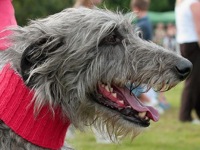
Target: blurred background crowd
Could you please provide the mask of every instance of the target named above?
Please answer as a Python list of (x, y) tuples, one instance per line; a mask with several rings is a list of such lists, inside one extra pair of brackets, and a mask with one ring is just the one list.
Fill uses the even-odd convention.
[[(175, 13), (174, 15), (175, 0), (161, 0), (163, 1), (157, 0), (151, 0), (151, 3), (150, 3), (148, 15), (152, 23), (154, 31), (154, 35), (153, 40), (157, 43), (166, 47), (171, 47), (169, 48), (175, 49), (175, 31), (176, 33), (175, 24)], [(18, 0), (14, 0), (13, 3), (15, 9), (15, 13), (16, 19), (19, 25), (21, 26), (26, 25), (29, 20), (30, 19), (34, 19), (44, 17), (48, 15), (53, 14), (62, 10), (69, 7), (74, 7), (75, 1), (76, 0), (28, 0), (24, 1)], [(105, 0), (100, 3), (99, 3), (98, 7), (105, 8), (105, 7), (111, 10), (119, 10), (123, 12), (123, 13), (127, 13), (131, 11), (130, 4), (131, 0)]]

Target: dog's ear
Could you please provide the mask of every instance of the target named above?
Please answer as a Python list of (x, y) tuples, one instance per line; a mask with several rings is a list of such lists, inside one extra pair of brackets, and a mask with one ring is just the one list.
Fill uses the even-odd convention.
[[(63, 45), (64, 41), (64, 39), (62, 38), (46, 37), (42, 38), (41, 38), (34, 43), (30, 44), (24, 51), (21, 58), (20, 69), (21, 67), (21, 74), (24, 81), (25, 81), (29, 78), (30, 70), (34, 69), (35, 68), (44, 63), (45, 63), (46, 59), (48, 59), (57, 49)], [(32, 84), (31, 82), (34, 77), (33, 75), (27, 84), (27, 85), (31, 86)]]

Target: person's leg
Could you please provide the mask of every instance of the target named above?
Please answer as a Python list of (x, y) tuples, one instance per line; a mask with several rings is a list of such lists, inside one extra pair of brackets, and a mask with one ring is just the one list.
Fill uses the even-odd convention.
[(195, 57), (196, 55), (195, 62), (193, 62), (193, 67), (194, 79), (192, 83), (193, 87), (193, 88), (194, 93), (193, 91), (194, 96), (193, 94), (194, 100), (194, 108), (198, 117), (200, 118), (200, 67), (199, 69), (200, 65), (200, 46), (199, 48), (197, 44), (196, 43), (197, 50), (195, 52)]
[(192, 121), (191, 111), (194, 109), (196, 101), (197, 101), (198, 97), (198, 93), (200, 93), (200, 90), (198, 82), (197, 82), (200, 76), (199, 77), (200, 71), (198, 68), (200, 65), (200, 64), (196, 64), (199, 62), (197, 60), (199, 59), (198, 56), (200, 53), (200, 51), (198, 51), (198, 47), (197, 43), (189, 43), (187, 44), (181, 44), (180, 47), (181, 52), (182, 56), (186, 58), (191, 61), (193, 65), (193, 69), (192, 72), (188, 78), (186, 79), (184, 87), (182, 94), (180, 112), (180, 116), (179, 116), (181, 121)]
[(180, 113), (179, 117), (181, 121), (192, 121), (192, 118), (191, 113), (193, 108), (193, 104), (191, 95), (192, 91), (190, 90), (190, 86), (189, 81), (185, 81), (185, 85), (183, 91), (182, 90), (181, 104), (180, 109)]

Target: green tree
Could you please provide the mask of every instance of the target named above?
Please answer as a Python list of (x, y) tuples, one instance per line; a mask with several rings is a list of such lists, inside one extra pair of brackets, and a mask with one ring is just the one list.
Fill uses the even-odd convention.
[[(162, 12), (167, 11), (174, 10), (175, 2), (175, 0), (151, 0), (150, 6), (150, 10), (153, 11), (157, 11)], [(105, 0), (103, 4), (103, 5), (106, 4), (106, 7), (113, 10), (116, 10), (117, 7), (119, 10), (130, 11), (130, 1), (132, 0)]]
[(170, 11), (174, 10), (175, 4), (175, 0), (151, 0), (150, 9), (151, 11), (155, 11), (160, 12)]
[(104, 1), (101, 6), (102, 8), (106, 8), (105, 7), (112, 10), (119, 10), (125, 12), (131, 11), (130, 10), (130, 6), (129, 8), (130, 4), (130, 0), (104, 0)]
[(19, 25), (23, 25), (27, 24), (29, 18), (30, 19), (34, 19), (44, 17), (48, 15), (50, 15), (58, 12), (68, 7), (72, 7), (74, 2), (72, 1), (74, 0), (14, 0), (13, 2), (14, 4), (16, 16), (17, 21)]
[[(14, 0), (13, 2), (15, 7), (16, 17), (18, 24), (22, 26), (27, 24), (28, 20), (31, 19), (35, 19), (47, 16), (58, 12), (66, 8), (74, 6), (73, 5), (75, 0)], [(119, 10), (125, 13), (130, 11), (130, 0), (104, 0), (104, 1), (100, 7), (105, 8), (105, 7), (112, 10)], [(150, 10), (153, 11), (158, 11), (160, 12), (172, 10), (174, 9), (174, 6), (175, 0), (151, 0)]]

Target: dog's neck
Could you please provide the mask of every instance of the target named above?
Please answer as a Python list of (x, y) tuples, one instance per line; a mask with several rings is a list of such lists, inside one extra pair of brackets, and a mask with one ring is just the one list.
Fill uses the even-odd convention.
[(64, 143), (66, 131), (70, 124), (69, 120), (63, 117), (62, 113), (60, 108), (58, 107), (54, 109), (54, 113), (50, 110), (48, 106), (44, 106), (38, 114), (39, 115), (34, 115), (34, 103), (32, 100), (34, 95), (34, 91), (30, 90), (24, 83), (22, 79), (12, 68), (10, 64), (7, 64), (3, 69), (0, 74), (0, 119), (4, 121), (4, 123), (8, 126), (17, 134), (26, 140), (38, 146), (51, 149), (60, 149)]

